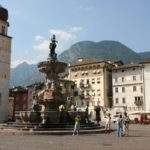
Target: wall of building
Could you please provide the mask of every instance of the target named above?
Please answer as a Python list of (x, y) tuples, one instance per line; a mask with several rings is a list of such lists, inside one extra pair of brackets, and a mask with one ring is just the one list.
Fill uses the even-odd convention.
[(146, 111), (150, 111), (150, 62), (149, 64), (145, 64), (144, 71), (144, 86), (145, 84), (144, 88), (145, 92), (144, 91), (145, 97), (145, 109)]
[[(119, 109), (125, 111), (131, 112), (133, 111), (142, 110), (143, 108), (143, 106), (137, 106), (135, 103), (135, 97), (140, 97), (142, 101), (143, 100), (143, 96), (144, 94), (142, 89), (143, 89), (142, 71), (142, 68), (140, 67), (136, 67), (138, 68), (129, 68), (117, 70), (113, 71), (112, 75), (113, 85), (113, 107), (119, 110)], [(134, 90), (134, 85), (136, 88), (135, 92)]]
[[(0, 122), (3, 122), (8, 120), (9, 110), (9, 105), (8, 101), (9, 95), (9, 87), (10, 71), (10, 63), (11, 47), (11, 37), (7, 36), (7, 32), (9, 24), (7, 22), (0, 20)], [(4, 27), (6, 28), (3, 28)]]

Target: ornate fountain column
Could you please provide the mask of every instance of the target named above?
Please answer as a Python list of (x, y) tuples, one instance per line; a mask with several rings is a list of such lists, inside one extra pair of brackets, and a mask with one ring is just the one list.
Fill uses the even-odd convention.
[(52, 39), (51, 37), (51, 42), (49, 46), (50, 50), (50, 52), (48, 56), (47, 61), (43, 61), (39, 63), (38, 64), (39, 71), (45, 74), (46, 78), (45, 83), (45, 87), (41, 93), (39, 93), (39, 103), (44, 105), (46, 110), (58, 110), (58, 107), (63, 104), (65, 103), (65, 101), (62, 96), (61, 91), (61, 89), (58, 74), (64, 72), (66, 67), (67, 67), (67, 64), (63, 62), (58, 61), (57, 58), (57, 54), (55, 53), (56, 43), (55, 35), (53, 35)]

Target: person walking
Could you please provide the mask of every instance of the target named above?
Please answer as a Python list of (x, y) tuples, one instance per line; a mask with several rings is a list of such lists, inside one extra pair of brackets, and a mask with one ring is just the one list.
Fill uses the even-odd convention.
[(77, 114), (77, 116), (75, 118), (75, 123), (74, 127), (73, 136), (75, 135), (76, 132), (76, 135), (79, 135), (80, 125), (81, 118), (79, 114)]
[(122, 136), (123, 128), (123, 119), (121, 113), (117, 121), (117, 136), (119, 137), (120, 136), (121, 137)]
[(110, 133), (111, 120), (111, 114), (109, 112), (108, 115), (106, 117), (105, 130), (105, 134)]
[(130, 123), (129, 117), (125, 111), (123, 119), (123, 134), (124, 136), (128, 136), (129, 134), (129, 121)]

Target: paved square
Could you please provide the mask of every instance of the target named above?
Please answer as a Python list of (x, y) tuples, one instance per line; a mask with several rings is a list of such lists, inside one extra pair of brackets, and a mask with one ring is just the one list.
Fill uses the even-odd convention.
[[(130, 125), (130, 133), (129, 137), (117, 137), (115, 131), (110, 134), (106, 134), (102, 133), (98, 134), (83, 134), (78, 136), (66, 135), (61, 136), (43, 135), (4, 135), (6, 134), (0, 135), (0, 150), (51, 150), (102, 150), (150, 150), (150, 125)], [(115, 125), (113, 123), (112, 128), (116, 129), (115, 128)]]

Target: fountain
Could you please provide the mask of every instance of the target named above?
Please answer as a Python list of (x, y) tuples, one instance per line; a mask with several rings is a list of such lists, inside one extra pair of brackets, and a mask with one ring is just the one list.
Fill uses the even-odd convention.
[[(48, 57), (46, 61), (39, 62), (37, 66), (38, 66), (39, 71), (45, 74), (45, 82), (39, 85), (35, 85), (33, 88), (32, 97), (33, 95), (33, 111), (21, 111), (18, 116), (17, 114), (16, 116), (21, 122), (28, 123), (39, 123), (44, 126), (55, 125), (55, 127), (57, 126), (69, 124), (74, 124), (74, 118), (77, 113), (79, 113), (80, 114), (82, 119), (82, 123), (85, 123), (85, 112), (77, 112), (71, 109), (68, 103), (67, 98), (69, 97), (68, 95), (64, 96), (61, 90), (62, 90), (61, 85), (62, 79), (59, 78), (59, 74), (64, 72), (67, 66), (67, 64), (63, 62), (57, 60), (57, 54), (55, 53), (56, 43), (55, 35), (53, 35), (52, 39), (51, 37), (51, 42), (49, 46), (50, 51)], [(75, 105), (73, 101), (71, 101), (72, 105)], [(71, 80), (70, 83), (74, 83)]]
[[(72, 85), (75, 83), (72, 81), (66, 81), (59, 78), (59, 74), (64, 72), (67, 66), (67, 64), (63, 62), (57, 60), (57, 55), (55, 52), (56, 44), (57, 42), (55, 38), (55, 35), (53, 35), (49, 48), (50, 48), (50, 52), (46, 61), (43, 61), (37, 64), (39, 71), (45, 74), (45, 81), (42, 83), (33, 85), (33, 89), (32, 93), (33, 101), (32, 110), (30, 111), (22, 111), (18, 112), (15, 114), (16, 122), (12, 124), (13, 123), (9, 123), (9, 127), (19, 128), (26, 130), (39, 131), (48, 130), (46, 131), (55, 130), (64, 130), (69, 129), (67, 130), (73, 129), (73, 126), (75, 121), (75, 117), (78, 113), (81, 117), (81, 128), (90, 129), (99, 129), (100, 127), (101, 126), (97, 125), (90, 121), (86, 122), (87, 118), (87, 112), (81, 111), (76, 111), (74, 108), (75, 103), (73, 100), (73, 92), (72, 95), (63, 94), (62, 95), (62, 90), (61, 83), (64, 82), (66, 86)], [(71, 100), (67, 98), (72, 97), (72, 100)]]

